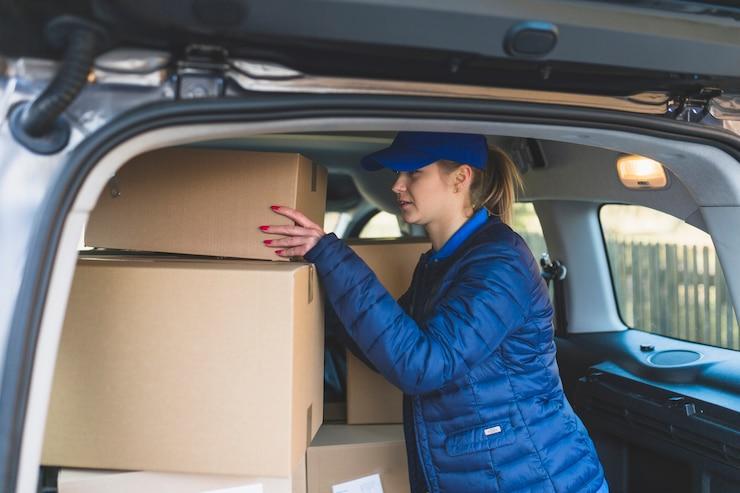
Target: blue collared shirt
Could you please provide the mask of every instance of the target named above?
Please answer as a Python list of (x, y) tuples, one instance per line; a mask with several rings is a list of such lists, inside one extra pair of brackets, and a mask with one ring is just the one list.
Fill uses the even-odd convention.
[(454, 233), (438, 251), (433, 251), (429, 257), (429, 261), (441, 260), (448, 257), (454, 253), (457, 248), (487, 221), (489, 213), (486, 207), (482, 208), (471, 217)]

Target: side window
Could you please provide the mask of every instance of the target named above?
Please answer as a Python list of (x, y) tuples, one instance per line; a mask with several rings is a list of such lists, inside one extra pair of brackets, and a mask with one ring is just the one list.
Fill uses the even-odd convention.
[(323, 229), (325, 233), (335, 233), (340, 238), (344, 237), (346, 230), (350, 223), (352, 218), (351, 214), (347, 212), (325, 212)]
[(398, 218), (394, 215), (383, 211), (380, 211), (373, 216), (363, 227), (359, 234), (359, 238), (398, 238), (402, 236), (401, 230), (399, 224)]
[[(542, 253), (546, 252), (546, 247), (542, 230), (537, 216), (532, 203), (525, 203), (523, 202), (514, 204), (513, 217), (513, 229), (523, 237), (532, 251), (534, 255), (538, 260)], [(402, 234), (397, 217), (389, 213), (381, 211), (374, 215), (363, 228), (358, 236), (361, 238), (394, 238), (402, 236)]]
[(539, 219), (535, 211), (533, 204), (528, 202), (519, 202), (514, 204), (512, 219), (512, 227), (518, 234), (522, 236), (527, 243), (535, 258), (538, 262), (543, 253), (547, 252), (547, 249)]
[(324, 218), (323, 230), (327, 233), (335, 232), (340, 225), (344, 213), (336, 212), (332, 212), (326, 211)]
[(674, 217), (646, 207), (610, 204), (601, 207), (600, 216), (620, 314), (625, 324), (631, 327), (680, 339), (738, 350), (740, 346), (739, 328), (723, 273), (712, 242), (710, 235)]

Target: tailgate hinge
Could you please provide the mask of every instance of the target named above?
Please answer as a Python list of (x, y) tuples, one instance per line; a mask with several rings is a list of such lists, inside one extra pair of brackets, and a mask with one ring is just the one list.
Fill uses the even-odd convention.
[(202, 45), (191, 45), (186, 48), (184, 59), (177, 63), (177, 99), (219, 98), (224, 96), (226, 84), (226, 71), (228, 67), (228, 51), (220, 46)]
[(694, 123), (698, 123), (704, 121), (710, 113), (709, 108), (710, 101), (715, 97), (721, 95), (722, 91), (716, 88), (702, 88), (699, 92), (685, 97), (681, 101), (681, 103), (677, 109), (675, 115), (676, 120)]

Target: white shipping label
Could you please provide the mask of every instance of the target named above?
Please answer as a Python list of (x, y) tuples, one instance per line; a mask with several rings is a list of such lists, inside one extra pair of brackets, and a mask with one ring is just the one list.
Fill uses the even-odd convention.
[(383, 490), (379, 474), (375, 474), (370, 476), (365, 477), (332, 486), (332, 493), (383, 493)]

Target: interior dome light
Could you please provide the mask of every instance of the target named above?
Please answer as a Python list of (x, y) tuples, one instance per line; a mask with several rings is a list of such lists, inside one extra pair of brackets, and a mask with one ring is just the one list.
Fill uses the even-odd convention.
[(660, 189), (667, 187), (667, 177), (663, 165), (659, 162), (643, 156), (635, 155), (626, 155), (621, 157), (617, 161), (617, 169), (620, 180), (625, 187), (632, 189)]

